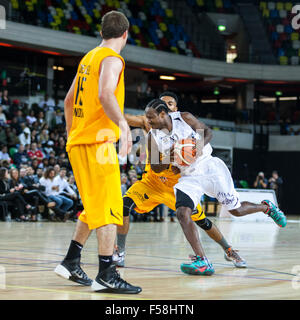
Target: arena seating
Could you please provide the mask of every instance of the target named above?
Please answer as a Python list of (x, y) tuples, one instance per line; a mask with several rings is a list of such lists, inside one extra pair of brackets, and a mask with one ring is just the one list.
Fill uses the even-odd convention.
[(171, 9), (169, 9), (166, 1), (160, 0), (126, 0), (122, 1), (116, 0), (30, 0), (23, 1), (19, 0), (12, 0), (13, 16), (14, 20), (21, 22), (40, 26), (84, 35), (95, 36), (99, 35), (100, 23), (101, 17), (107, 12), (111, 10), (117, 10), (123, 12), (128, 18), (131, 24), (128, 42), (132, 45), (139, 46), (196, 57), (200, 57), (200, 54), (195, 46), (190, 40), (183, 28), (176, 20)]
[(195, 9), (197, 13), (202, 12), (206, 12), (225, 13), (234, 13), (234, 9), (233, 4), (231, 0), (186, 0), (187, 3)]
[(263, 18), (272, 43), (273, 48), (279, 64), (284, 65), (299, 65), (300, 61), (300, 44), (299, 37), (300, 29), (296, 30), (292, 28), (292, 19), (295, 14), (292, 14), (292, 8), (296, 3), (296, 1), (279, 1), (281, 2), (260, 1), (259, 8)]

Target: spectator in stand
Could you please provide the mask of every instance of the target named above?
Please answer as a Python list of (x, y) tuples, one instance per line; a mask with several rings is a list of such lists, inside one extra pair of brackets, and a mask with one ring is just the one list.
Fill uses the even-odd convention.
[(264, 173), (265, 172), (259, 172), (253, 185), (255, 187), (253, 188), (260, 189), (266, 189), (268, 185), (268, 180), (265, 178)]
[(11, 128), (16, 130), (16, 133), (18, 137), (22, 132), (23, 131), (19, 123), (18, 122), (17, 117), (13, 117), (12, 119), (12, 123), (11, 121), (10, 126)]
[(31, 143), (38, 143), (38, 134), (36, 129), (33, 129), (31, 132)]
[(77, 215), (79, 210), (81, 212), (83, 209), (83, 207), (79, 192), (78, 187), (77, 187), (75, 179), (73, 175), (70, 175), (68, 182), (70, 186), (76, 194), (78, 199), (77, 202), (77, 209), (76, 216), (72, 218), (75, 222), (77, 219)]
[(61, 165), (57, 164), (55, 166), (54, 164), (55, 177), (59, 175), (60, 171), (60, 166)]
[(17, 120), (19, 124), (24, 123), (26, 124), (26, 120), (23, 115), (23, 112), (20, 110), (18, 110), (17, 113)]
[(50, 156), (52, 157), (49, 157), (49, 165), (53, 167), (57, 164), (57, 161), (55, 157), (54, 156)]
[(71, 169), (70, 165), (69, 164), (69, 160), (67, 156), (66, 152), (62, 152), (59, 156), (57, 162), (59, 166), (60, 164), (60, 167), (65, 167), (69, 169)]
[(0, 152), (0, 161), (5, 160), (9, 161), (10, 163), (11, 159), (8, 153), (7, 146), (5, 145), (3, 145)]
[(63, 194), (75, 200), (77, 199), (77, 196), (74, 190), (70, 187), (68, 181), (67, 183), (66, 175), (67, 171), (66, 168), (61, 168), (58, 175), (54, 178), (54, 183), (56, 183), (59, 187), (59, 194), (65, 193)]
[(45, 169), (49, 166), (49, 159), (45, 157), (45, 159), (44, 157), (42, 161), (39, 165), (38, 168)]
[(37, 160), (39, 165), (41, 163), (44, 157), (43, 153), (42, 152), (42, 151), (37, 148), (37, 143), (33, 143), (32, 142), (31, 147), (27, 154), (30, 160), (38, 159)]
[(136, 176), (132, 176), (131, 180), (130, 178), (131, 184), (132, 185), (137, 181), (138, 181), (137, 177)]
[(54, 155), (52, 154), (51, 156), (51, 153), (55, 152), (54, 151), (54, 150), (52, 146), (54, 146), (54, 142), (51, 140), (49, 140), (46, 145), (43, 149), (46, 155), (46, 157), (50, 158), (49, 157)]
[(29, 115), (27, 115), (26, 120), (28, 124), (28, 125), (32, 125), (33, 123), (37, 121), (37, 117), (36, 119), (34, 110), (30, 110)]
[(58, 108), (55, 112), (55, 116), (53, 118), (51, 122), (51, 126), (52, 128), (57, 126), (63, 124), (63, 114), (61, 110), (59, 109)]
[(25, 150), (25, 149), (24, 145), (20, 144), (20, 145), (17, 152), (13, 155), (13, 163), (19, 168), (21, 164), (23, 164), (27, 163), (29, 159)]
[(49, 136), (47, 132), (47, 129), (43, 129), (38, 137), (39, 144), (40, 142), (42, 145), (46, 145), (47, 144), (49, 140)]
[(11, 102), (8, 94), (8, 90), (6, 88), (3, 92), (2, 100), (2, 104), (5, 105), (10, 106), (11, 104)]
[(57, 204), (57, 207), (62, 211), (57, 215), (65, 222), (70, 217), (70, 213), (68, 211), (73, 205), (73, 201), (63, 196), (59, 195), (59, 186), (57, 182), (56, 180), (55, 182), (55, 171), (53, 167), (48, 167), (44, 174), (44, 176), (40, 180), (41, 185), (45, 186), (45, 193), (47, 197), (48, 197)]
[(72, 216), (75, 216), (77, 212), (78, 198), (76, 192), (72, 189), (67, 181), (66, 176), (67, 171), (66, 168), (61, 168), (58, 175), (54, 178), (54, 183), (58, 185), (59, 187), (59, 195), (68, 199), (72, 201)]
[(51, 139), (54, 143), (54, 145), (58, 144), (58, 141), (60, 137), (58, 132), (55, 128), (50, 134), (50, 141)]
[[(39, 168), (38, 168), (35, 173), (36, 178), (37, 176), (37, 178), (39, 182), (42, 177), (43, 177), (44, 173), (43, 169)], [(33, 173), (34, 175), (34, 170)]]
[(27, 126), (19, 136), (20, 143), (25, 146), (31, 144), (31, 132), (29, 128)]
[(45, 124), (46, 123), (45, 120), (45, 116), (43, 111), (40, 111), (38, 114), (36, 124), (37, 122), (37, 126), (39, 127)]
[(128, 188), (127, 184), (128, 180), (127, 176), (124, 172), (121, 176), (121, 186), (122, 196), (124, 196)]
[(9, 126), (5, 129), (7, 140), (7, 144), (9, 148), (15, 148), (20, 142), (20, 141), (16, 133), (16, 130), (14, 129)]
[(274, 170), (270, 179), (269, 180), (269, 188), (274, 190), (277, 198), (278, 199), (278, 203), (280, 204), (282, 199), (282, 189), (283, 179), (280, 177), (279, 176), (277, 171), (275, 170)]
[[(26, 184), (22, 183), (20, 178), (19, 171), (18, 169), (12, 168), (10, 171), (10, 175), (11, 177), (10, 182), (10, 186), (16, 190), (20, 193), (27, 203), (33, 204), (33, 205), (30, 209), (30, 220), (34, 222), (37, 221), (37, 209), (39, 200), (36, 194), (37, 193), (35, 190), (29, 191), (27, 188)], [(20, 173), (22, 174), (22, 179), (25, 177), (26, 173), (26, 169), (22, 168), (24, 169), (20, 169)]]
[(13, 188), (10, 183), (9, 174), (7, 168), (0, 168), (0, 200), (4, 201), (8, 201), (8, 206), (12, 211), (17, 222), (18, 221), (28, 221), (28, 213), (30, 213), (31, 205), (27, 203), (26, 202), (18, 190), (18, 188)]
[(6, 133), (3, 127), (0, 125), (0, 146), (1, 144), (3, 145), (7, 145), (7, 138)]
[(2, 160), (1, 162), (0, 160), (1, 165), (0, 166), (3, 167), (7, 168), (7, 170), (10, 170), (13, 166), (14, 168), (14, 165), (10, 163), (10, 162), (6, 160)]
[(4, 104), (3, 101), (3, 93), (4, 92), (0, 91), (0, 105)]
[(43, 193), (45, 189), (44, 187), (40, 185), (39, 180), (35, 174), (34, 176), (34, 171), (32, 167), (28, 167), (27, 169), (24, 168), (20, 169), (20, 181), (24, 186), (24, 198), (30, 202), (33, 198), (36, 201), (35, 204), (36, 207), (40, 204), (44, 206), (44, 210), (43, 214), (46, 218), (46, 214), (48, 217), (48, 208), (50, 208), (55, 211), (56, 203), (52, 201), (47, 197)]
[(4, 114), (3, 109), (1, 105), (0, 106), (0, 125), (1, 123), (1, 122), (5, 124), (7, 121), (7, 119), (5, 113)]
[(39, 161), (35, 158), (34, 158), (31, 163), (32, 169), (33, 167), (34, 172), (36, 172), (39, 167)]
[(55, 104), (53, 100), (54, 99), (49, 98), (49, 96), (50, 95), (46, 94), (45, 93), (44, 100), (41, 101), (39, 105), (40, 109), (44, 110), (45, 112), (48, 111), (54, 111), (54, 108)]
[(58, 146), (55, 147), (54, 150), (57, 156), (58, 156), (62, 153), (65, 153), (66, 151), (66, 145), (65, 141), (63, 137), (60, 137), (58, 141), (59, 142)]

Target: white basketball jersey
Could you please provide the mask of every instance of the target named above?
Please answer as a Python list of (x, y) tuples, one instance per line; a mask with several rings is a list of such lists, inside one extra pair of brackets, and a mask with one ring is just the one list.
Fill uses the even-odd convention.
[[(194, 131), (191, 126), (186, 123), (182, 117), (180, 112), (173, 112), (168, 114), (170, 115), (172, 122), (172, 131), (169, 133), (167, 133), (162, 130), (155, 129), (151, 129), (150, 131), (158, 146), (158, 150), (164, 155), (168, 155), (171, 148), (176, 141), (183, 139), (192, 138), (197, 139), (202, 139), (201, 135)], [(185, 166), (181, 166), (174, 164), (181, 169), (181, 174), (187, 173), (193, 171), (197, 166), (200, 162), (209, 157), (210, 157), (213, 149), (209, 143), (204, 146), (202, 150), (203, 154), (197, 159), (195, 163), (187, 167)]]

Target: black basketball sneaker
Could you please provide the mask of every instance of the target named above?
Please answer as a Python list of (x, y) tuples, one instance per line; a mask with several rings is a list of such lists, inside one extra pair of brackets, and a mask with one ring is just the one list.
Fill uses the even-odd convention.
[(142, 288), (141, 287), (133, 286), (121, 278), (120, 275), (116, 269), (116, 266), (113, 264), (106, 269), (98, 274), (95, 280), (93, 281), (92, 286), (92, 290), (98, 292), (116, 293), (123, 294), (137, 294), (141, 292)]
[(56, 274), (64, 278), (69, 280), (86, 286), (90, 286), (92, 285), (92, 281), (87, 275), (81, 268), (80, 263), (80, 258), (75, 258), (77, 259), (69, 260), (63, 260), (62, 263), (57, 266), (54, 271)]

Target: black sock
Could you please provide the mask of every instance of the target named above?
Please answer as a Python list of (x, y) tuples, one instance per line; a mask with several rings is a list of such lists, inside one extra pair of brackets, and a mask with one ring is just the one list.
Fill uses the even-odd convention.
[(99, 258), (99, 272), (100, 272), (108, 268), (112, 263), (112, 256), (104, 256), (100, 255), (98, 256)]
[(80, 243), (74, 240), (71, 240), (70, 246), (66, 256), (65, 259), (66, 260), (72, 260), (80, 257), (81, 255), (81, 251), (83, 247)]

